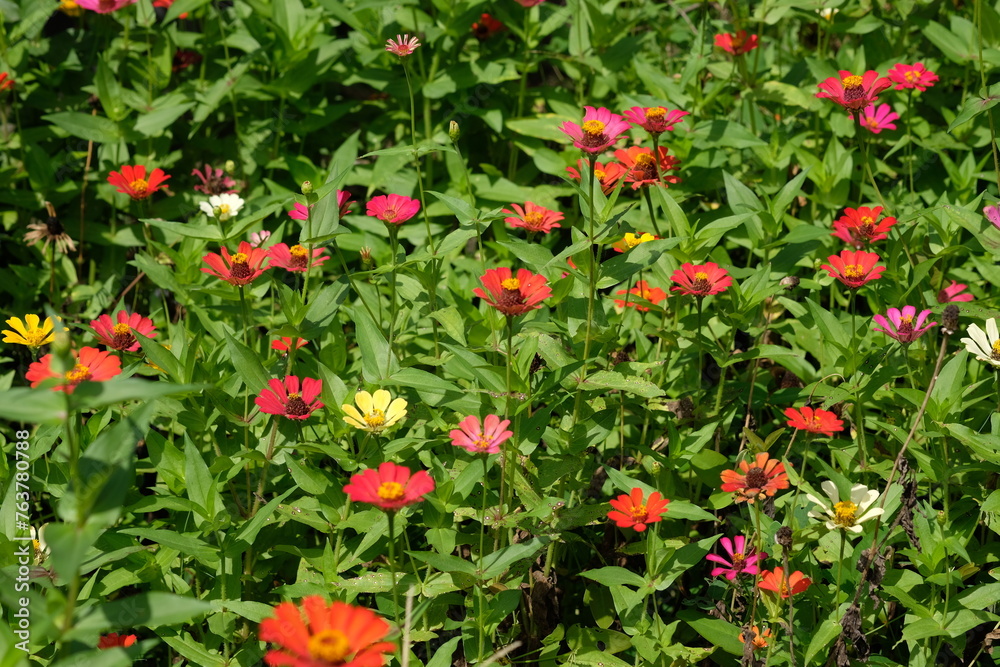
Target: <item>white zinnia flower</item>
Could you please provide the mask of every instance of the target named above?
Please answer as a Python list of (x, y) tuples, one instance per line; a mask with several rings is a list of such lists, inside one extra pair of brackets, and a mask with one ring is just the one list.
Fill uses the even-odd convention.
[(218, 210), (218, 220), (224, 222), (237, 215), (244, 204), (244, 200), (236, 194), (229, 193), (225, 193), (220, 195), (212, 195), (207, 202), (201, 202), (199, 206), (202, 211), (211, 217), (216, 217), (216, 210)]
[(975, 355), (977, 359), (990, 364), (996, 367), (1000, 367), (1000, 333), (995, 319), (991, 318), (985, 321), (986, 327), (985, 333), (977, 324), (970, 325), (968, 329), (969, 337), (961, 339), (969, 352)]
[(833, 20), (834, 15), (841, 11), (837, 8), (822, 8), (815, 10), (821, 17), (829, 21)]
[(807, 499), (816, 504), (817, 508), (809, 512), (810, 517), (821, 520), (826, 520), (826, 527), (830, 530), (842, 529), (857, 534), (862, 533), (862, 528), (859, 524), (884, 513), (884, 509), (880, 507), (871, 507), (879, 497), (879, 492), (860, 484), (852, 486), (850, 500), (841, 501), (837, 487), (832, 481), (827, 480), (822, 483), (822, 488), (830, 500), (831, 504), (817, 498), (811, 494), (807, 494)]

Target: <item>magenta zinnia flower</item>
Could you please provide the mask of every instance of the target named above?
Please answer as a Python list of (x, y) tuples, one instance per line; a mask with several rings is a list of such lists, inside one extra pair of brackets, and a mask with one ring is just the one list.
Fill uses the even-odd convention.
[(875, 105), (868, 105), (861, 113), (861, 125), (875, 134), (879, 133), (883, 130), (893, 130), (897, 129), (893, 121), (898, 119), (899, 115), (893, 112), (889, 104), (881, 104), (876, 107)]
[(271, 379), (268, 383), (268, 388), (263, 389), (254, 402), (262, 412), (275, 415), (281, 415), (291, 419), (305, 420), (316, 410), (322, 408), (324, 404), (316, 399), (322, 391), (322, 380), (310, 378), (303, 378), (300, 385), (300, 379), (296, 376), (285, 376), (284, 382), (278, 379)]
[(958, 283), (952, 279), (949, 286), (940, 290), (937, 296), (938, 303), (961, 302), (969, 302), (974, 300), (972, 294), (960, 294), (969, 287), (965, 284)]
[(421, 45), (417, 37), (406, 34), (404, 35), (397, 35), (395, 40), (391, 39), (387, 41), (385, 50), (400, 57), (405, 57), (410, 55)]
[(939, 78), (936, 74), (926, 69), (922, 63), (916, 63), (913, 65), (908, 65), (900, 63), (896, 65), (888, 71), (888, 77), (895, 85), (895, 90), (916, 88), (922, 92), (928, 87), (932, 87)]
[(659, 106), (655, 107), (633, 107), (624, 111), (624, 116), (629, 122), (641, 127), (649, 133), (655, 135), (659, 135), (667, 131), (672, 131), (677, 123), (681, 121), (684, 116), (690, 114), (690, 112), (679, 110), (669, 110)]
[(620, 116), (603, 107), (596, 109), (590, 106), (584, 106), (585, 111), (582, 126), (568, 121), (563, 123), (559, 129), (573, 139), (575, 146), (588, 153), (595, 154), (601, 153), (613, 145), (618, 137), (629, 129), (629, 123)]
[[(910, 344), (938, 322), (932, 322), (923, 327), (925, 321), (931, 313), (931, 309), (925, 309), (917, 316), (915, 306), (905, 305), (901, 311), (896, 308), (889, 308), (887, 312), (888, 320), (883, 315), (876, 315), (872, 318), (878, 326), (873, 327), (873, 331), (884, 333), (905, 345)], [(917, 321), (913, 321), (916, 315)]]
[(724, 565), (729, 567), (714, 567), (710, 573), (713, 577), (723, 575), (731, 581), (741, 574), (756, 575), (760, 572), (757, 562), (767, 557), (767, 553), (754, 553), (752, 547), (749, 553), (745, 552), (746, 540), (744, 536), (738, 535), (732, 540), (727, 537), (722, 537), (720, 543), (729, 556), (729, 560), (720, 555), (710, 554), (705, 556), (706, 560)]
[(137, 313), (130, 314), (123, 309), (117, 312), (113, 321), (110, 315), (104, 314), (89, 323), (100, 343), (114, 350), (134, 352), (140, 350), (140, 344), (133, 332), (137, 331), (144, 336), (151, 338), (156, 336), (155, 327), (150, 319)]
[(492, 454), (500, 451), (500, 445), (512, 436), (513, 432), (505, 429), (511, 424), (509, 419), (502, 420), (495, 414), (487, 415), (482, 425), (478, 417), (471, 415), (467, 417), (458, 424), (459, 428), (450, 431), (449, 435), (452, 439), (452, 444), (466, 449), (470, 452), (476, 454)]
[(131, 4), (135, 4), (136, 0), (76, 0), (76, 4), (80, 7), (100, 13), (110, 13)]
[(1000, 229), (1000, 209), (994, 206), (986, 205), (983, 210), (983, 213), (994, 226)]
[(420, 200), (396, 194), (376, 196), (368, 202), (366, 208), (367, 215), (378, 218), (387, 224), (399, 225), (415, 216), (420, 210)]
[(202, 184), (193, 186), (195, 191), (199, 191), (207, 195), (218, 195), (228, 193), (238, 193), (238, 190), (233, 188), (236, 184), (235, 180), (225, 174), (224, 170), (220, 168), (214, 168), (206, 162), (203, 166), (203, 171), (196, 169), (192, 169), (192, 175), (197, 176), (202, 182)]
[(858, 111), (878, 100), (878, 93), (893, 85), (890, 80), (879, 76), (878, 72), (870, 70), (863, 75), (855, 75), (848, 71), (841, 70), (838, 77), (831, 77), (817, 85), (821, 90), (815, 97), (830, 99), (850, 111)]

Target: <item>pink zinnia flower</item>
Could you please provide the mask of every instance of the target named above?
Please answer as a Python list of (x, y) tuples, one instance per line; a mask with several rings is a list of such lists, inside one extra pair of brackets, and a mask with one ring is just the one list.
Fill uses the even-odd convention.
[(559, 129), (574, 140), (573, 145), (588, 153), (593, 154), (600, 153), (612, 146), (618, 137), (629, 129), (629, 123), (620, 116), (603, 107), (596, 109), (590, 106), (584, 106), (585, 111), (582, 126), (571, 122), (564, 122)]
[(890, 80), (879, 76), (878, 72), (870, 70), (863, 75), (855, 75), (848, 71), (841, 70), (838, 77), (831, 77), (817, 85), (821, 90), (815, 97), (830, 99), (850, 111), (858, 111), (878, 100), (878, 93), (893, 85)]
[(728, 566), (729, 567), (714, 567), (710, 573), (713, 577), (723, 575), (730, 581), (734, 579), (740, 574), (755, 575), (760, 572), (757, 562), (767, 557), (767, 553), (754, 553), (752, 547), (749, 553), (746, 552), (746, 540), (744, 536), (738, 535), (732, 540), (727, 537), (721, 537), (720, 543), (729, 556), (728, 560), (721, 555), (713, 554), (706, 555), (706, 560)]
[(289, 271), (305, 272), (308, 268), (320, 266), (331, 257), (322, 255), (326, 252), (326, 248), (316, 248), (312, 250), (312, 262), (309, 264), (309, 249), (297, 244), (290, 247), (284, 243), (279, 243), (271, 246), (268, 250), (271, 261), (270, 266), (283, 268)]
[(956, 281), (952, 280), (949, 286), (940, 290), (937, 296), (938, 303), (961, 302), (969, 302), (974, 300), (972, 294), (961, 294), (968, 286), (965, 284), (961, 284)]
[(624, 111), (624, 117), (630, 122), (642, 128), (653, 135), (659, 135), (667, 131), (672, 131), (677, 123), (681, 121), (683, 117), (691, 113), (680, 110), (669, 110), (658, 106), (656, 107), (633, 107)]
[(758, 35), (748, 35), (746, 30), (740, 30), (733, 34), (727, 33), (719, 34), (714, 36), (714, 45), (734, 55), (744, 54), (758, 47)]
[(643, 186), (652, 184), (664, 186), (679, 182), (680, 178), (667, 173), (679, 169), (680, 161), (676, 158), (668, 154), (668, 149), (663, 146), (658, 146), (658, 159), (654, 158), (652, 150), (644, 147), (632, 146), (626, 150), (622, 149), (616, 150), (614, 154), (626, 169), (626, 182), (632, 183), (632, 189), (638, 189)]
[(150, 319), (137, 313), (130, 314), (124, 310), (117, 311), (114, 322), (109, 314), (104, 314), (89, 323), (100, 343), (114, 350), (134, 352), (140, 350), (140, 344), (133, 332), (137, 331), (144, 336), (151, 338), (156, 336), (155, 327)]
[(889, 104), (881, 104), (876, 107), (875, 105), (868, 105), (861, 113), (861, 125), (876, 135), (883, 130), (896, 130), (896, 126), (892, 121), (899, 119), (899, 115), (893, 112)]
[(997, 207), (988, 205), (984, 207), (983, 212), (991, 223), (1000, 230), (1000, 211)]
[(419, 212), (421, 204), (419, 200), (396, 194), (376, 196), (367, 203), (366, 212), (368, 216), (376, 217), (387, 224), (399, 225), (415, 216)]
[(879, 220), (883, 207), (875, 207), (871, 208), (862, 206), (855, 209), (849, 207), (845, 209), (844, 215), (833, 223), (834, 230), (833, 235), (851, 245), (856, 249), (861, 249), (874, 242), (886, 239), (888, 231), (898, 222), (895, 217), (889, 217)]
[(694, 296), (699, 298), (720, 293), (732, 284), (732, 279), (723, 268), (712, 262), (708, 262), (703, 265), (693, 265), (689, 263), (685, 263), (671, 275), (671, 279), (676, 285), (671, 290)]
[[(621, 165), (614, 162), (610, 162), (605, 165), (598, 161), (594, 163), (594, 176), (605, 195), (610, 194), (614, 189), (617, 183), (625, 173), (626, 169)], [(581, 159), (578, 162), (579, 169), (572, 167), (567, 167), (566, 170), (573, 180), (582, 181), (581, 172), (584, 167), (585, 161)]]
[(563, 214), (529, 202), (525, 202), (523, 209), (517, 204), (511, 204), (514, 211), (503, 208), (502, 212), (513, 216), (505, 218), (505, 222), (513, 228), (523, 228), (533, 233), (550, 233), (552, 229), (561, 227), (558, 221), (565, 219)]
[(820, 266), (828, 271), (829, 275), (836, 278), (850, 289), (857, 289), (872, 280), (880, 278), (886, 267), (876, 264), (881, 258), (875, 253), (871, 253), (860, 250), (856, 251), (844, 250), (838, 255), (832, 255), (827, 258), (830, 264)]
[(491, 454), (499, 452), (501, 444), (513, 436), (513, 432), (505, 429), (511, 424), (509, 419), (500, 420), (499, 416), (492, 414), (486, 416), (482, 426), (478, 417), (471, 415), (467, 417), (458, 424), (459, 428), (450, 431), (449, 435), (452, 439), (452, 444), (466, 449), (470, 452), (476, 454)]
[[(931, 309), (924, 309), (917, 317), (915, 306), (905, 305), (901, 311), (896, 308), (889, 308), (887, 312), (888, 318), (877, 314), (872, 318), (878, 326), (873, 327), (873, 331), (884, 333), (905, 345), (910, 344), (938, 322), (932, 322), (923, 327), (925, 321), (931, 313)], [(917, 321), (913, 321), (916, 315)]]
[(888, 77), (895, 85), (895, 90), (916, 88), (922, 92), (928, 87), (932, 87), (939, 78), (936, 74), (926, 69), (922, 63), (916, 63), (913, 65), (908, 65), (900, 63), (896, 65), (888, 71)]
[(523, 7), (528, 8), (536, 6), (546, 1), (544, 0), (514, 0)]
[(292, 210), (287, 212), (288, 216), (293, 219), (300, 220), (308, 220), (310, 212), (310, 207), (308, 207), (304, 204), (300, 203), (295, 203)]
[(272, 232), (265, 230), (258, 232), (254, 232), (250, 234), (250, 244), (252, 248), (260, 248), (270, 237)]
[(285, 376), (284, 382), (278, 379), (271, 379), (268, 383), (268, 387), (263, 389), (254, 402), (262, 412), (275, 415), (281, 415), (291, 419), (305, 420), (316, 410), (323, 408), (324, 404), (316, 399), (322, 391), (322, 380), (310, 378), (303, 378), (300, 385), (300, 379), (296, 376)]
[(407, 35), (397, 35), (395, 40), (391, 39), (387, 41), (385, 50), (400, 57), (405, 57), (411, 55), (420, 45), (417, 37), (406, 34)]
[(94, 11), (98, 13), (110, 13), (131, 4), (135, 4), (136, 0), (76, 0), (77, 5), (86, 9)]
[(203, 163), (203, 170), (193, 169), (191, 174), (196, 176), (201, 180), (202, 184), (194, 186), (194, 190), (201, 192), (207, 195), (217, 195), (227, 193), (236, 193), (239, 191), (233, 188), (236, 184), (235, 180), (225, 174), (224, 170), (219, 168), (213, 168), (209, 163)]

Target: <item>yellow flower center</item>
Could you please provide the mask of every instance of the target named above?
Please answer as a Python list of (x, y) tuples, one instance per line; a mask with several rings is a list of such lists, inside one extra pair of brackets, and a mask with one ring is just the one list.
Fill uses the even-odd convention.
[(914, 70), (908, 70), (904, 75), (907, 81), (911, 83), (919, 79), (919, 73)]
[(740, 553), (734, 553), (732, 556), (732, 561), (733, 569), (741, 572), (745, 566), (745, 558), (744, 554)]
[(218, 207), (221, 216), (222, 215), (228, 215), (230, 212), (230, 206), (227, 204), (220, 204)]
[(993, 342), (992, 347), (991, 358), (995, 360), (1000, 360), (1000, 339)]
[(501, 287), (506, 290), (510, 290), (512, 291), (520, 289), (520, 283), (519, 279), (511, 277), (513, 278), (504, 279), (501, 283)]
[(845, 277), (853, 279), (858, 279), (862, 278), (865, 274), (864, 269), (861, 265), (855, 264), (845, 265), (843, 273)]
[(244, 253), (237, 253), (231, 256), (231, 262), (234, 264), (248, 264), (248, 256)]
[(332, 664), (343, 663), (350, 652), (350, 640), (343, 632), (333, 629), (325, 629), (316, 633), (309, 639), (308, 648), (311, 657), (319, 661)]
[(45, 333), (44, 329), (40, 328), (26, 329), (26, 335), (22, 336), (27, 346), (34, 348), (36, 348), (44, 344), (54, 337)]
[(544, 215), (537, 211), (531, 211), (533, 212), (526, 213), (523, 219), (526, 224), (530, 227), (537, 227), (541, 225), (543, 221)]
[(635, 158), (635, 162), (637, 167), (648, 168), (655, 165), (655, 160), (651, 153), (641, 153)]
[(648, 289), (645, 289), (640, 292), (639, 296), (644, 299), (647, 300), (652, 300), (651, 298), (652, 294), (652, 291)]
[(658, 120), (662, 118), (666, 113), (666, 109), (662, 107), (653, 107), (645, 109), (645, 116), (647, 120)]
[(867, 121), (867, 125), (871, 128), (874, 129), (878, 129), (879, 127), (879, 123), (877, 119), (873, 117), (869, 117)]
[(72, 0), (61, 0), (58, 9), (69, 16), (80, 16), (83, 10), (77, 3)]
[(485, 450), (489, 449), (491, 442), (484, 437), (480, 435), (473, 443), (476, 448), (480, 450)]
[(818, 415), (814, 414), (809, 421), (810, 426), (815, 429), (821, 429), (823, 425), (822, 418)]
[(402, 485), (396, 482), (384, 482), (378, 487), (377, 494), (382, 500), (392, 501), (400, 499), (405, 495), (405, 491)]
[(598, 169), (595, 169), (594, 174), (598, 181), (603, 181), (606, 176), (606, 172)]
[(299, 245), (295, 245), (290, 248), (290, 252), (292, 256), (297, 257), (304, 257), (309, 253), (303, 246)]
[(854, 526), (856, 522), (856, 514), (858, 509), (857, 505), (849, 501), (842, 501), (837, 503), (833, 506), (834, 516), (834, 523), (845, 528)]
[(74, 385), (86, 380), (89, 380), (91, 376), (91, 372), (89, 367), (81, 364), (76, 364), (72, 370), (68, 371), (65, 375), (67, 381)]
[(643, 504), (635, 506), (631, 509), (631, 516), (634, 522), (643, 523), (646, 521), (648, 515), (646, 506)]
[(843, 79), (842, 83), (845, 89), (854, 89), (862, 87), (863, 83), (863, 77), (858, 75), (852, 75)]
[(131, 328), (128, 324), (124, 323), (119, 323), (114, 326), (113, 331), (113, 335), (120, 336), (127, 335), (131, 333)]
[(694, 277), (696, 282), (697, 281), (708, 281), (708, 276), (706, 273), (702, 272), (696, 272)]
[(379, 409), (374, 409), (365, 415), (364, 416), (364, 420), (368, 427), (373, 430), (381, 430), (385, 423), (385, 416), (383, 411)]
[(146, 195), (148, 190), (148, 182), (143, 179), (138, 179), (130, 183), (130, 187), (136, 195), (141, 197)]
[(584, 122), (582, 125), (582, 129), (586, 134), (594, 136), (602, 134), (606, 126), (603, 122), (596, 120), (590, 120)]

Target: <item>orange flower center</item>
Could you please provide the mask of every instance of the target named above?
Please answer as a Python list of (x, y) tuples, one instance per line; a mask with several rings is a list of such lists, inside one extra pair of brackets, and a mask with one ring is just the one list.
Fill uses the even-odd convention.
[(649, 168), (655, 166), (655, 160), (651, 153), (641, 153), (635, 157), (636, 166), (640, 168)]
[(630, 512), (632, 520), (637, 523), (645, 523), (648, 517), (647, 507), (643, 504), (631, 507)]
[(597, 136), (603, 133), (606, 126), (603, 122), (596, 120), (589, 120), (582, 123), (582, 128), (585, 133), (592, 136)]
[(597, 180), (603, 182), (606, 176), (606, 172), (598, 169), (595, 169), (594, 174)]
[(300, 245), (295, 245), (289, 249), (291, 257), (290, 263), (292, 267), (305, 269), (308, 262), (308, 253), (307, 249)]
[(143, 179), (138, 179), (130, 183), (130, 187), (136, 196), (141, 197), (146, 196), (148, 189), (148, 182)]
[(859, 506), (849, 501), (842, 501), (837, 503), (833, 506), (834, 518), (834, 523), (845, 528), (854, 526), (856, 522), (856, 514)]
[(379, 430), (385, 425), (385, 416), (383, 411), (379, 409), (374, 409), (365, 415), (364, 416), (364, 420), (370, 430)]
[(350, 652), (350, 641), (346, 634), (338, 630), (332, 629), (326, 629), (315, 633), (308, 641), (308, 649), (311, 657), (320, 661), (332, 664), (339, 664), (344, 662)]
[(879, 124), (878, 120), (874, 117), (869, 117), (867, 121), (868, 126), (873, 129), (877, 129), (879, 128)]
[(288, 395), (285, 406), (285, 411), (286, 415), (297, 416), (301, 416), (309, 414), (309, 407), (298, 393), (292, 393)]
[(526, 225), (531, 229), (536, 229), (541, 227), (544, 217), (543, 213), (537, 211), (533, 211), (525, 214), (523, 219)]
[(645, 109), (645, 116), (647, 120), (658, 120), (664, 117), (666, 113), (666, 109), (658, 106)]
[(484, 436), (480, 435), (473, 443), (476, 448), (484, 451), (490, 448), (491, 443)]
[(380, 217), (384, 222), (394, 222), (398, 214), (397, 210), (391, 207), (387, 207), (383, 212)]
[(81, 364), (76, 364), (72, 370), (68, 371), (65, 375), (68, 382), (74, 385), (90, 379), (92, 375), (89, 367)]
[(904, 76), (907, 81), (911, 83), (918, 80), (920, 75), (916, 70), (910, 70), (905, 72)]
[(396, 482), (384, 482), (378, 487), (377, 494), (381, 499), (389, 501), (394, 501), (402, 498), (405, 494), (403, 486)]
[(131, 333), (131, 328), (128, 324), (124, 323), (117, 323), (113, 329), (113, 333), (117, 336), (129, 334)]
[(845, 265), (843, 272), (845, 277), (852, 279), (859, 279), (865, 276), (864, 268), (858, 264), (852, 264), (850, 265)]
[(513, 278), (504, 279), (501, 283), (501, 287), (505, 290), (511, 290), (511, 291), (520, 289), (520, 283), (519, 279), (511, 277)]

